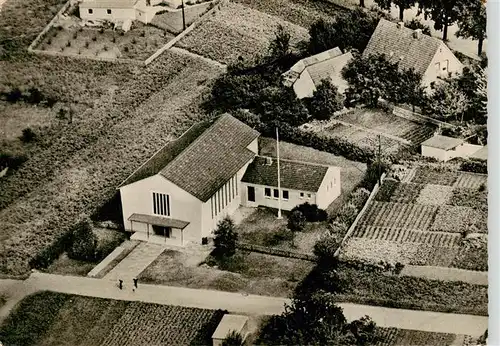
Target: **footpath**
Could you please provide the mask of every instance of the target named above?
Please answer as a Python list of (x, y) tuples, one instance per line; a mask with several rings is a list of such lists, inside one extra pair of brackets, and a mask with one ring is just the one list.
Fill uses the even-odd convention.
[[(9, 297), (8, 301), (0, 310), (0, 321), (7, 316), (11, 310), (24, 296), (39, 291), (46, 290), (64, 293), (120, 300), (124, 300), (210, 309), (225, 309), (230, 312), (254, 315), (268, 315), (279, 314), (284, 311), (284, 304), (291, 301), (285, 298), (251, 295), (212, 290), (196, 289), (158, 285), (140, 284), (135, 293), (129, 283), (121, 291), (114, 282), (107, 280), (40, 273), (33, 273), (27, 280), (15, 282), (0, 280), (0, 293)], [(464, 334), (475, 336), (482, 335), (488, 327), (488, 317), (482, 316), (455, 314), (388, 308), (347, 303), (340, 303), (348, 320), (357, 319), (368, 314), (380, 327), (391, 327), (443, 333)]]

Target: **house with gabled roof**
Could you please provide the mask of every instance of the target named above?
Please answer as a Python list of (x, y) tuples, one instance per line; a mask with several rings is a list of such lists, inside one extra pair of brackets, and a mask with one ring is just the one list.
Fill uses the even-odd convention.
[(284, 85), (293, 88), (298, 98), (300, 99), (308, 97), (312, 97), (314, 92), (323, 79), (330, 80), (333, 85), (337, 86), (339, 92), (343, 93), (348, 86), (347, 82), (342, 77), (341, 72), (343, 68), (352, 58), (351, 52), (344, 53), (337, 47), (303, 59), (302, 59), (295, 64), (286, 72), (282, 76)]
[[(324, 209), (328, 207), (341, 193), (340, 178), (340, 168), (312, 163), (280, 159), (280, 185), (281, 193), (278, 187), (277, 158), (257, 156), (247, 169), (242, 179), (243, 191), (242, 205), (249, 207), (265, 206), (278, 209), (279, 203), (283, 210), (291, 210), (296, 206), (304, 203), (315, 204)], [(277, 201), (281, 194), (281, 200)]]
[(422, 81), (424, 86), (428, 86), (442, 78), (451, 76), (462, 72), (463, 65), (443, 41), (439, 39), (422, 33), (421, 29), (415, 30), (405, 27), (403, 22), (395, 23), (381, 18), (363, 53), (363, 57), (367, 57), (371, 55), (379, 55), (384, 54), (388, 60), (394, 63), (398, 62), (400, 68), (407, 69), (413, 69), (422, 76)]
[(115, 23), (130, 23), (135, 20), (137, 20), (147, 24), (152, 20), (155, 14), (160, 8), (151, 6), (151, 0), (84, 0), (80, 2), (79, 7), (80, 18), (84, 20), (101, 21), (107, 21)]
[[(204, 237), (211, 237), (220, 220), (227, 216), (231, 216), (241, 205), (276, 207), (276, 200), (268, 197), (268, 187), (283, 197), (283, 209), (288, 210), (299, 204), (307, 202), (325, 207), (340, 195), (340, 169), (332, 167), (281, 160), (281, 190), (277, 189), (277, 179), (272, 175), (277, 173), (275, 159), (258, 157), (258, 143), (259, 133), (230, 115), (226, 114), (215, 119), (195, 124), (178, 139), (168, 143), (128, 177), (119, 187), (125, 231), (132, 232), (132, 239), (158, 242), (181, 246), (191, 242), (201, 242)], [(261, 167), (264, 161), (266, 165)]]

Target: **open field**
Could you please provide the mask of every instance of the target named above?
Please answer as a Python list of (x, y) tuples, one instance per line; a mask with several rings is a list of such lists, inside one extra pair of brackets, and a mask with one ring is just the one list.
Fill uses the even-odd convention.
[(303, 28), (268, 15), (239, 4), (231, 3), (224, 6), (211, 17), (206, 20), (180, 41), (176, 45), (180, 47), (201, 55), (226, 64), (238, 61), (240, 57), (246, 61), (253, 61), (257, 56), (265, 54), (279, 24), (283, 25), (290, 34), (292, 47), (302, 40), (308, 40), (308, 32)]
[(407, 140), (415, 144), (419, 144), (432, 136), (435, 129), (433, 126), (420, 124), (380, 110), (376, 110), (361, 108), (348, 113), (343, 114), (336, 118), (338, 120), (377, 131), (386, 134), (398, 137), (402, 139)]
[(158, 345), (163, 344), (174, 345), (207, 344), (211, 342), (211, 336), (223, 315), (221, 311), (114, 300), (80, 296), (49, 292), (40, 292), (25, 298), (9, 316), (0, 329), (0, 338), (6, 345), (65, 345), (70, 346), (79, 345), (84, 346), (89, 345)]
[[(486, 190), (460, 187), (455, 183), (461, 180), (476, 181), (472, 186), (479, 186), (487, 177), (460, 172), (437, 171), (419, 167), (415, 180), (433, 183), (401, 183), (390, 179), (386, 180), (358, 224), (352, 236), (342, 250), (342, 256), (355, 259), (396, 262), (415, 265), (454, 267), (463, 269), (487, 271), (487, 197)], [(471, 237), (467, 236), (462, 232), (471, 232)]]
[(411, 330), (392, 328), (382, 328), (378, 327), (376, 331), (376, 341), (373, 346), (394, 346), (398, 345), (427, 346), (460, 346), (464, 345), (465, 335), (459, 335), (443, 333), (435, 333)]
[(193, 259), (186, 258), (186, 254), (171, 250), (167, 250), (160, 255), (147, 269), (140, 274), (139, 278), (142, 282), (194, 288), (213, 289), (252, 294), (287, 297), (291, 294), (296, 286), (311, 270), (314, 264), (310, 262), (296, 259), (292, 259), (261, 254), (252, 252), (240, 251), (217, 268), (198, 263), (190, 263)]
[(58, 53), (62, 55), (66, 54), (73, 55), (80, 55), (86, 57), (121, 58), (122, 59), (145, 60), (163, 46), (176, 36), (158, 28), (140, 23), (136, 23), (131, 30), (121, 35), (115, 32), (111, 29), (102, 30), (95, 28), (83, 28), (77, 24), (57, 27), (52, 27), (44, 38), (36, 48), (44, 51)]
[[(195, 60), (170, 52), (166, 52), (146, 68), (142, 70), (131, 68), (127, 71), (136, 77), (127, 79), (98, 99), (84, 114), (78, 114), (76, 122), (67, 125), (64, 130), (53, 134), (49, 145), (14, 173), (0, 182), (0, 223), (5, 226), (2, 234), (0, 268), (3, 273), (20, 274), (28, 271), (28, 262), (40, 251), (78, 222), (83, 214), (92, 214), (115, 194), (116, 186), (122, 181), (137, 167), (168, 141), (178, 136), (195, 121), (203, 117), (201, 110), (197, 108), (201, 101), (201, 96), (207, 89), (207, 82), (219, 74), (220, 70), (199, 60)], [(93, 66), (93, 71), (100, 67), (109, 73), (105, 64), (83, 64), (83, 66)], [(128, 77), (111, 74), (112, 80)]]

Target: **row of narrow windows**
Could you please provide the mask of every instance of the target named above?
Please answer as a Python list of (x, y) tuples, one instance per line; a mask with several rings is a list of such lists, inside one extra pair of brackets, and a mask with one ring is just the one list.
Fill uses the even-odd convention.
[(211, 211), (212, 219), (221, 213), (221, 211), (225, 209), (228, 204), (238, 195), (238, 184), (236, 176), (234, 176), (220, 189), (212, 197), (210, 201), (211, 205)]

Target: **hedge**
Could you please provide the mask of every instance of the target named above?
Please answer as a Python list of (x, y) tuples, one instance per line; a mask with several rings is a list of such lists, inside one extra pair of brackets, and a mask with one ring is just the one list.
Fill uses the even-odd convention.
[(460, 166), (460, 170), (468, 172), (486, 174), (488, 173), (487, 165), (486, 161), (475, 160), (469, 159), (469, 160), (462, 162)]

